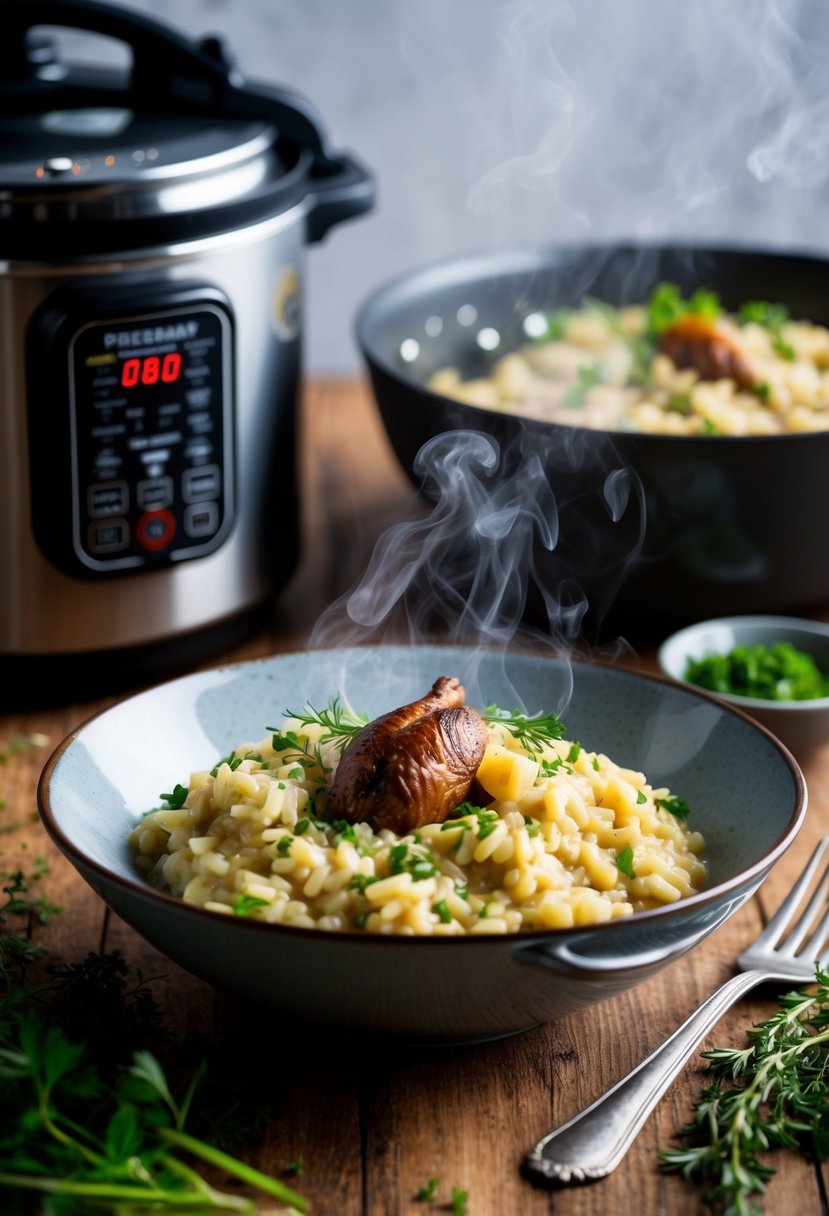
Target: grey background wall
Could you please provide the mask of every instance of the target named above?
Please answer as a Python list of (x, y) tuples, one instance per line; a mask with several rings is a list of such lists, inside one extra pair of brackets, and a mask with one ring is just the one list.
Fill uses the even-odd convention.
[(128, 0), (120, 1), (197, 36), (217, 32), (226, 39), (243, 73), (298, 88), (316, 105), (332, 146), (353, 151), (376, 173), (378, 202), (372, 215), (336, 229), (309, 253), (305, 368), (314, 373), (354, 372), (361, 368), (351, 326), (357, 305), (375, 285), (410, 267), (451, 254), (518, 243), (564, 241), (611, 236), (700, 238), (812, 249), (829, 245), (829, 6), (818, 0), (439, 0)]

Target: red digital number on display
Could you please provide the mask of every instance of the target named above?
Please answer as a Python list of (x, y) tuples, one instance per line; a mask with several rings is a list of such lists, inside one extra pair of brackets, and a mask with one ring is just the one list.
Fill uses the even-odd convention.
[(166, 354), (162, 359), (158, 356), (149, 356), (142, 358), (132, 358), (125, 360), (122, 368), (121, 387), (131, 388), (139, 385), (151, 386), (159, 382), (169, 384), (176, 382), (181, 375), (182, 358), (181, 354), (174, 352)]

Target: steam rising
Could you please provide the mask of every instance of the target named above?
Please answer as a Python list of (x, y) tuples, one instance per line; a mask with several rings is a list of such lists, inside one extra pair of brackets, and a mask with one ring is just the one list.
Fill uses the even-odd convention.
[[(557, 467), (564, 479), (597, 461), (595, 446), (580, 428), (547, 436), (522, 430), (503, 450), (494, 436), (467, 430), (447, 431), (424, 444), (413, 467), (425, 499), (434, 505), (422, 518), (395, 523), (380, 537), (358, 586), (330, 607), (316, 625), (309, 644), (321, 646), (389, 640), (438, 640), (468, 645), (506, 646), (541, 645), (569, 654), (585, 649), (582, 626), (586, 610), (611, 603), (627, 565), (638, 555), (644, 533), (645, 511), (638, 477), (626, 467), (610, 467), (602, 480), (599, 468), (597, 506), (606, 524), (623, 524), (631, 539), (617, 570), (599, 567), (595, 538), (591, 542), (592, 514), (587, 506), (557, 495), (553, 487)], [(592, 605), (586, 587), (592, 582), (599, 590)], [(567, 537), (561, 535), (562, 517), (567, 525)], [(625, 645), (621, 640), (610, 647), (616, 651)]]
[(824, 151), (829, 102), (825, 87), (829, 8), (804, 0), (779, 0), (745, 7), (736, 0), (701, 0), (694, 4), (640, 0), (632, 4), (521, 1), (487, 8), (500, 45), (489, 108), (480, 116), (467, 202), (472, 215), (487, 222), (490, 240), (558, 240), (587, 235), (648, 236), (714, 235), (729, 240), (803, 244), (803, 231), (821, 232), (819, 225), (803, 223), (804, 212), (822, 203), (803, 194), (826, 184), (829, 167)]

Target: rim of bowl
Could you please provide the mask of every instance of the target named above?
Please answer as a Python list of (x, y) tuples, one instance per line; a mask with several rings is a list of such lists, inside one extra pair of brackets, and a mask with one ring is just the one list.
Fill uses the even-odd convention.
[[(469, 934), (404, 936), (403, 940), (433, 949), (451, 942), (454, 950), (460, 942), (488, 945), (503, 943), (518, 947), (540, 940), (574, 938), (586, 939), (597, 932), (614, 934), (634, 924), (644, 924), (683, 915), (688, 910), (712, 903), (769, 870), (788, 848), (801, 829), (807, 809), (807, 790), (804, 775), (790, 750), (767, 728), (738, 707), (730, 705), (704, 690), (660, 675), (635, 671), (597, 660), (574, 659), (525, 649), (514, 653), (562, 661), (577, 667), (599, 667), (631, 679), (681, 689), (689, 696), (715, 704), (721, 710), (744, 720), (757, 732), (767, 737), (788, 767), (793, 779), (795, 795), (793, 812), (776, 842), (755, 863), (723, 882), (666, 905), (603, 922), (566, 928), (520, 930), (506, 935)], [(168, 687), (175, 686), (215, 673), (234, 673), (266, 664), (277, 657), (341, 654), (341, 648), (283, 650), (271, 655), (205, 669), (148, 687), (94, 713), (81, 722), (54, 749), (41, 772), (37, 787), (37, 805), (40, 818), (57, 847), (77, 868), (93, 871), (110, 883), (150, 903), (165, 906), (209, 924), (216, 923), (219, 915), (143, 883), (140, 874), (127, 879), (103, 864), (86, 857), (57, 823), (51, 806), (51, 782), (59, 761), (87, 725), (123, 704)], [(401, 941), (401, 935), (369, 934), (355, 930), (331, 930), (267, 923), (238, 916), (230, 922), (244, 932), (261, 932), (335, 942), (342, 940), (367, 944), (390, 943), (389, 948)], [(487, 648), (428, 642), (428, 647), (481, 651)], [(364, 645), (352, 649), (391, 650), (395, 644)]]
[(800, 700), (777, 700), (744, 696), (736, 693), (718, 692), (703, 689), (671, 669), (665, 658), (668, 651), (676, 647), (683, 662), (688, 656), (687, 643), (704, 629), (722, 625), (735, 629), (741, 626), (753, 625), (770, 631), (768, 642), (776, 640), (772, 635), (774, 629), (784, 627), (807, 637), (819, 637), (829, 642), (829, 624), (808, 619), (782, 615), (760, 614), (744, 614), (737, 616), (710, 618), (687, 626), (666, 638), (658, 648), (657, 659), (662, 672), (672, 680), (689, 689), (707, 692), (712, 696), (737, 708), (744, 706), (751, 710), (774, 710), (789, 714), (805, 714), (829, 709), (829, 694), (823, 697)]

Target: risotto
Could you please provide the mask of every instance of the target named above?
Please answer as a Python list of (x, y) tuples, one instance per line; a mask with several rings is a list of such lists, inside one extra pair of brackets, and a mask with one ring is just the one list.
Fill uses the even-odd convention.
[(188, 783), (160, 796), (168, 805), (145, 815), (129, 836), (138, 866), (153, 886), (218, 914), (322, 930), (411, 935), (500, 934), (598, 923), (673, 902), (699, 890), (704, 883), (703, 838), (686, 824), (687, 803), (664, 788), (652, 788), (644, 776), (562, 737), (540, 741), (515, 730), (508, 715), (491, 707), (486, 716), (488, 740), (470, 800), (455, 808), (453, 817), (403, 835), (329, 817), (325, 796), (345, 742), (330, 730), (324, 711), (290, 719), (258, 741), (243, 743), (211, 770), (193, 772)]
[[(577, 309), (531, 315), (525, 320), (526, 345), (499, 358), (486, 377), (464, 380), (456, 368), (444, 368), (430, 378), (429, 387), (441, 394), (478, 406), (550, 421), (599, 429), (687, 435), (757, 436), (829, 430), (829, 328), (807, 321), (790, 319), (784, 306), (760, 301), (747, 302), (735, 313), (724, 312), (716, 295), (701, 291), (684, 301), (675, 286), (661, 283), (647, 304), (618, 308), (590, 299)], [(692, 317), (697, 330), (691, 343), (681, 329)], [(711, 355), (728, 351), (725, 360)]]

